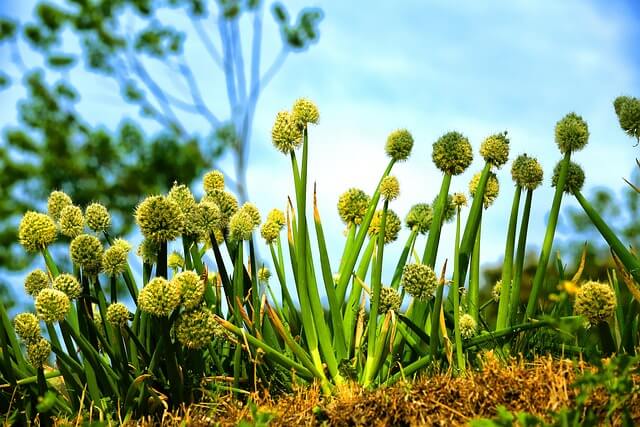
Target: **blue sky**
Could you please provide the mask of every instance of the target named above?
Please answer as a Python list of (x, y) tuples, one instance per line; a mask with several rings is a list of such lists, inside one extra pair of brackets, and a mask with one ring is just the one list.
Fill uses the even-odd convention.
[[(431, 144), (444, 132), (456, 129), (469, 137), (474, 147), (475, 160), (468, 172), (454, 179), (451, 191), (466, 191), (469, 178), (483, 166), (477, 150), (484, 137), (507, 129), (512, 142), (512, 157), (524, 152), (539, 158), (545, 169), (545, 186), (535, 192), (529, 242), (536, 247), (541, 243), (552, 193), (549, 181), (551, 170), (560, 157), (553, 140), (554, 123), (572, 110), (587, 119), (591, 133), (590, 145), (573, 157), (587, 170), (586, 190), (603, 185), (618, 190), (623, 187), (622, 176), (629, 176), (638, 150), (619, 128), (611, 103), (620, 94), (639, 95), (640, 83), (640, 7), (637, 2), (557, 1), (395, 1), (285, 1), (293, 15), (303, 6), (316, 6), (324, 9), (320, 41), (307, 52), (289, 56), (285, 66), (262, 95), (255, 120), (248, 182), (252, 197), (264, 213), (273, 206), (283, 208), (290, 188), (289, 161), (271, 146), (270, 129), (276, 112), (289, 107), (295, 98), (305, 96), (316, 101), (321, 111), (321, 124), (311, 130), (311, 182), (318, 181), (319, 201), (325, 227), (332, 236), (333, 255), (338, 258), (342, 227), (335, 208), (339, 194), (352, 185), (371, 192), (387, 161), (383, 149), (387, 134), (397, 128), (408, 128), (417, 140), (411, 159), (393, 169), (401, 184), (402, 197), (391, 205), (403, 218), (412, 204), (432, 200), (438, 191), (441, 175), (431, 161)], [(115, 127), (125, 114), (136, 115), (119, 101), (115, 84), (81, 71), (70, 74), (83, 99), (78, 108), (97, 124)], [(508, 166), (498, 172), (502, 194), (483, 218), (483, 261), (488, 264), (500, 260), (513, 191)], [(202, 71), (211, 107), (223, 118), (228, 110), (220, 72), (198, 46), (188, 41), (186, 47), (191, 66)], [(0, 127), (15, 122), (15, 101), (22, 95), (18, 89), (2, 93)], [(265, 25), (265, 63), (275, 56), (280, 40), (274, 24)], [(8, 0), (0, 0), (2, 14), (24, 17), (30, 15), (32, 1), (9, 5)], [(453, 230), (445, 228), (441, 256), (451, 256)], [(392, 262), (401, 249), (404, 234), (386, 256), (388, 276), (392, 274)], [(185, 122), (193, 130), (205, 129), (205, 123), (185, 117)], [(166, 16), (177, 23), (183, 22), (181, 16)], [(562, 206), (576, 205), (567, 197)], [(154, 130), (153, 123), (146, 123), (147, 130)]]

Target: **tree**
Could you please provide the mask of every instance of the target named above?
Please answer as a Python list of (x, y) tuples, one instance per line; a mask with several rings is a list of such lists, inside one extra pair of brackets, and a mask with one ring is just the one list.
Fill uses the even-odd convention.
[[(142, 194), (166, 190), (174, 180), (188, 184), (209, 167), (215, 167), (220, 155), (229, 148), (235, 159), (234, 175), (226, 174), (227, 181), (242, 201), (248, 198), (246, 174), (253, 118), (260, 94), (282, 65), (289, 53), (302, 51), (318, 40), (318, 25), (323, 15), (320, 9), (304, 9), (293, 23), (285, 7), (277, 2), (270, 8), (281, 33), (282, 46), (273, 63), (262, 73), (261, 61), (264, 3), (257, 0), (219, 0), (211, 3), (200, 0), (65, 0), (57, 3), (39, 1), (35, 6), (33, 22), (19, 23), (0, 17), (0, 44), (10, 53), (13, 69), (0, 72), (0, 86), (24, 85), (29, 95), (18, 104), (18, 125), (5, 129), (0, 151), (0, 266), (10, 269), (23, 269), (31, 260), (16, 245), (16, 228), (20, 215), (29, 209), (43, 209), (42, 201), (52, 189), (62, 189), (71, 195), (75, 203), (83, 205), (95, 200), (102, 201), (114, 210), (117, 233), (126, 233), (132, 226), (131, 212)], [(70, 72), (81, 66), (118, 84), (123, 102), (138, 107), (140, 120), (124, 120), (115, 131), (99, 125), (99, 118), (83, 116), (76, 108), (79, 96), (70, 79)], [(185, 45), (197, 41), (219, 68), (224, 79), (229, 107), (228, 117), (222, 118), (215, 114), (204, 95), (202, 75), (212, 76), (211, 70), (194, 70), (186, 60)], [(245, 65), (240, 26), (244, 17), (251, 22), (250, 64)], [(184, 94), (168, 89), (157, 76), (156, 69), (171, 72), (169, 79), (182, 82), (187, 89)], [(208, 128), (204, 135), (193, 133), (183, 124), (185, 115), (192, 115), (204, 120)], [(20, 53), (26, 46), (41, 59), (33, 64), (27, 64)], [(157, 132), (149, 136), (142, 130), (146, 120), (155, 121)], [(179, 29), (172, 21), (179, 13), (188, 25)], [(212, 17), (216, 21), (212, 29), (207, 24)], [(220, 42), (214, 42), (213, 28)]]

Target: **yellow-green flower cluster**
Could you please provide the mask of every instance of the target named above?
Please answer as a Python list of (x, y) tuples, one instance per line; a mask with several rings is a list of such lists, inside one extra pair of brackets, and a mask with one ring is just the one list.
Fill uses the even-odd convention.
[(195, 225), (200, 235), (201, 239), (205, 240), (209, 238), (210, 235), (220, 229), (222, 216), (221, 211), (217, 204), (213, 202), (205, 200), (202, 200), (196, 207)]
[(185, 261), (182, 255), (176, 251), (174, 251), (168, 255), (167, 259), (167, 263), (168, 267), (176, 271), (185, 267)]
[(62, 210), (67, 206), (72, 204), (72, 199), (65, 193), (61, 191), (53, 191), (50, 195), (47, 202), (47, 212), (55, 221), (59, 220)]
[(213, 193), (211, 192), (224, 190), (225, 186), (225, 181), (224, 176), (222, 172), (218, 170), (213, 170), (206, 173), (203, 178), (203, 187), (206, 194)]
[(51, 346), (49, 342), (44, 338), (40, 337), (40, 338), (32, 342), (27, 345), (27, 357), (29, 362), (33, 367), (37, 368), (41, 368), (48, 359), (51, 352)]
[(45, 248), (55, 241), (57, 232), (56, 226), (52, 218), (44, 214), (28, 211), (23, 217), (20, 223), (18, 231), (18, 237), (20, 244), (24, 247), (27, 252), (37, 252)]
[(38, 317), (45, 322), (50, 323), (63, 320), (70, 309), (70, 301), (67, 295), (63, 292), (56, 289), (46, 288), (39, 292), (35, 302), (35, 306)]
[(231, 216), (235, 214), (239, 208), (238, 200), (230, 193), (224, 190), (215, 190), (203, 197), (203, 201), (216, 203), (220, 211), (219, 228), (225, 228), (228, 226)]
[(176, 321), (175, 328), (176, 337), (181, 344), (191, 349), (199, 349), (204, 347), (211, 342), (216, 335), (222, 335), (221, 326), (215, 320), (213, 313), (208, 308), (200, 308), (195, 310), (183, 312)]
[[(397, 240), (399, 232), (401, 228), (401, 221), (397, 214), (392, 210), (388, 208), (386, 217), (385, 230), (384, 243), (387, 244)], [(369, 236), (375, 236), (379, 233), (381, 224), (382, 214), (382, 209), (375, 212), (368, 230)]]
[(380, 185), (380, 193), (383, 198), (390, 201), (395, 199), (399, 196), (400, 192), (399, 182), (395, 176), (386, 176), (382, 181)]
[(61, 234), (71, 238), (74, 238), (83, 232), (85, 220), (81, 209), (73, 204), (67, 206), (60, 212), (59, 223)]
[[(585, 179), (585, 175), (583, 170), (579, 164), (570, 161), (569, 165), (565, 184), (564, 188), (564, 192), (572, 194), (581, 191), (584, 184)], [(563, 161), (562, 159), (556, 166), (553, 173), (552, 180), (552, 186), (556, 188)]]
[(588, 126), (582, 117), (572, 112), (566, 115), (560, 120), (557, 123), (555, 129), (555, 141), (562, 153), (573, 152), (580, 150), (588, 143), (589, 133)]
[(238, 242), (251, 239), (252, 232), (255, 228), (255, 222), (249, 212), (241, 209), (231, 216), (229, 223), (229, 231), (231, 239)]
[(280, 233), (286, 222), (284, 214), (281, 210), (277, 209), (272, 209), (269, 213), (265, 222), (261, 228), (261, 235), (265, 240), (269, 244), (273, 243), (278, 237)]
[(137, 251), (137, 255), (142, 259), (144, 263), (149, 264), (154, 264), (157, 260), (158, 253), (159, 249), (159, 243), (150, 239), (145, 238), (138, 247)]
[(473, 151), (468, 139), (458, 132), (453, 131), (447, 133), (442, 136), (433, 144), (432, 157), (434, 164), (443, 172), (450, 175), (458, 175), (464, 172), (469, 166), (473, 159)]
[(24, 284), (25, 291), (32, 297), (36, 297), (39, 292), (49, 286), (49, 278), (47, 274), (43, 270), (39, 269), (35, 269), (28, 274), (25, 279)]
[(417, 230), (421, 234), (425, 234), (429, 231), (430, 227), (433, 217), (433, 211), (430, 205), (425, 203), (420, 203), (413, 206), (410, 210), (405, 219), (405, 222), (408, 228), (412, 230)]
[(183, 230), (184, 216), (179, 206), (173, 201), (163, 196), (149, 196), (137, 206), (135, 213), (136, 222), (140, 228), (144, 237), (158, 243), (172, 240), (178, 237)]
[(387, 155), (397, 162), (407, 160), (411, 153), (413, 147), (414, 141), (413, 137), (409, 131), (405, 129), (398, 129), (389, 134), (386, 142), (385, 149)]
[(338, 202), (338, 211), (342, 221), (348, 225), (351, 224), (360, 224), (366, 213), (370, 202), (369, 196), (362, 190), (355, 188), (351, 188), (341, 195)]
[(197, 222), (198, 213), (196, 200), (189, 188), (185, 185), (174, 183), (167, 196), (167, 200), (174, 202), (179, 208), (183, 215), (182, 227), (181, 234), (192, 237), (198, 236), (200, 233)]
[(524, 154), (517, 157), (513, 162), (511, 172), (514, 182), (521, 187), (529, 190), (533, 190), (539, 186), (540, 186), (543, 180), (543, 170), (539, 162), (534, 158), (528, 156)]
[(124, 245), (115, 243), (103, 253), (102, 265), (103, 272), (111, 276), (116, 276), (125, 272), (128, 264), (128, 254), (130, 246), (128, 248)]
[(102, 232), (106, 231), (110, 228), (111, 224), (111, 217), (108, 211), (105, 206), (99, 203), (91, 203), (86, 207), (85, 212), (86, 222), (88, 227), (95, 232)]
[[(483, 197), (483, 204), (485, 209), (492, 205), (499, 193), (499, 183), (497, 177), (493, 172), (489, 172)], [(469, 191), (471, 196), (475, 197), (477, 189), (481, 176), (481, 172), (477, 172), (473, 177), (469, 184)]]
[(401, 296), (395, 289), (388, 287), (382, 287), (380, 291), (378, 311), (379, 315), (383, 315), (390, 311), (397, 312), (401, 306), (402, 300)]
[(461, 315), (459, 319), (459, 323), (460, 333), (463, 339), (469, 339), (476, 335), (477, 329), (477, 323), (474, 318), (470, 315), (465, 313)]
[(79, 282), (76, 277), (67, 273), (63, 273), (54, 278), (53, 284), (53, 288), (58, 290), (66, 294), (69, 299), (75, 299), (79, 298), (82, 293), (82, 288)]
[(129, 321), (130, 313), (128, 309), (124, 304), (120, 303), (113, 303), (107, 307), (106, 318), (107, 322), (112, 325), (120, 328), (126, 326), (127, 322)]
[(452, 203), (455, 207), (459, 209), (463, 207), (463, 206), (467, 206), (467, 198), (465, 194), (463, 193), (454, 193), (452, 196)]
[(258, 270), (257, 274), (259, 282), (268, 282), (269, 278), (271, 277), (271, 273), (269, 269), (266, 267), (262, 267)]
[(499, 168), (508, 161), (509, 151), (509, 140), (507, 137), (505, 132), (492, 135), (486, 138), (481, 145), (480, 149), (480, 153), (487, 163)]
[(104, 250), (101, 242), (96, 236), (87, 234), (81, 234), (72, 240), (69, 248), (71, 258), (74, 264), (80, 267), (86, 272), (90, 274), (96, 274), (100, 271), (102, 264), (103, 252)]
[(33, 313), (19, 313), (14, 319), (14, 328), (17, 335), (27, 344), (39, 339), (41, 335), (41, 330), (38, 318)]
[(178, 273), (174, 276), (171, 282), (174, 287), (180, 291), (182, 305), (188, 310), (194, 309), (203, 301), (205, 290), (205, 283), (201, 280), (199, 275), (192, 271), (186, 271)]
[(616, 298), (615, 293), (609, 285), (593, 281), (590, 281), (580, 286), (576, 294), (574, 312), (578, 315), (584, 316), (588, 320), (591, 325), (595, 325), (601, 322), (605, 321), (613, 315), (616, 305)]
[(155, 277), (149, 281), (145, 287), (141, 291), (138, 298), (138, 306), (143, 311), (158, 317), (168, 317), (174, 309), (176, 309), (180, 303), (180, 289), (164, 278), (160, 277)]
[(306, 127), (308, 123), (318, 124), (319, 120), (319, 111), (316, 105), (310, 100), (306, 98), (298, 98), (294, 103), (291, 112), (291, 118), (298, 128), (302, 128)]
[(502, 288), (502, 280), (498, 280), (494, 285), (491, 292), (492, 298), (495, 302), (499, 302)]
[(435, 273), (430, 266), (423, 264), (408, 264), (403, 268), (402, 284), (406, 292), (419, 301), (426, 301), (433, 297), (438, 281)]
[(302, 144), (302, 133), (292, 115), (287, 111), (280, 111), (277, 115), (272, 130), (272, 141), (274, 146), (280, 151), (285, 154), (288, 154)]
[(634, 97), (620, 96), (614, 100), (614, 108), (619, 121), (620, 127), (630, 136), (640, 139), (640, 99)]

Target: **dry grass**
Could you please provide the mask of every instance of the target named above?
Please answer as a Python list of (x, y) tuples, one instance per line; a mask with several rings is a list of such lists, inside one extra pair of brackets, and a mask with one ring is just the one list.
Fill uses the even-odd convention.
[[(252, 395), (252, 399), (258, 406), (260, 411), (270, 413), (274, 416), (268, 426), (310, 426), (319, 425), (342, 426), (419, 426), (423, 425), (444, 426), (466, 425), (469, 420), (480, 417), (494, 417), (498, 406), (502, 405), (512, 411), (525, 411), (540, 417), (546, 417), (549, 412), (572, 406), (576, 395), (571, 385), (577, 374), (589, 367), (566, 360), (555, 360), (551, 358), (541, 358), (533, 362), (519, 361), (506, 365), (488, 353), (482, 370), (471, 372), (462, 377), (454, 377), (447, 373), (422, 378), (414, 382), (397, 384), (391, 387), (372, 390), (365, 390), (354, 384), (345, 385), (331, 398), (324, 398), (317, 387), (306, 388), (295, 393), (274, 398), (264, 393)], [(191, 426), (212, 425), (235, 426), (243, 419), (253, 425), (251, 406), (241, 404), (230, 395), (212, 403), (193, 405), (175, 413), (165, 413), (162, 420), (139, 420), (136, 425)], [(606, 412), (607, 396), (601, 389), (591, 396), (589, 406), (597, 413), (602, 415)], [(640, 395), (634, 395), (629, 405), (635, 422), (640, 425)], [(640, 383), (640, 378), (635, 378), (636, 383)]]

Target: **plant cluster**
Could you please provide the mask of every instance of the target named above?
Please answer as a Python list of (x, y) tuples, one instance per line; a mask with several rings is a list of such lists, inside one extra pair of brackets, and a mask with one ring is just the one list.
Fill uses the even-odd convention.
[[(470, 200), (462, 193), (449, 194), (452, 181), (472, 164), (473, 150), (469, 140), (459, 132), (448, 132), (433, 143), (433, 161), (443, 175), (438, 195), (432, 204), (418, 203), (406, 214), (405, 225), (410, 231), (387, 283), (383, 283), (384, 250), (397, 240), (402, 223), (390, 205), (401, 195), (401, 186), (391, 171), (410, 157), (415, 140), (405, 128), (391, 132), (384, 146), (389, 162), (371, 193), (351, 187), (338, 199), (337, 210), (347, 229), (340, 262), (331, 261), (315, 191), (309, 192), (309, 126), (319, 123), (319, 109), (308, 99), (298, 99), (289, 111), (278, 112), (272, 131), (273, 146), (289, 158), (295, 191), (284, 212), (274, 208), (264, 218), (253, 203), (240, 204), (225, 186), (223, 174), (214, 170), (203, 177), (204, 196), (198, 201), (188, 187), (175, 183), (167, 195), (151, 195), (139, 203), (133, 216), (144, 238), (137, 252), (143, 263), (142, 277), (135, 278), (129, 265), (131, 244), (110, 234), (110, 214), (104, 206), (92, 203), (83, 210), (61, 191), (50, 193), (47, 213), (27, 212), (20, 223), (18, 239), (26, 251), (42, 253), (47, 270), (34, 270), (25, 279), (25, 292), (34, 298), (35, 313), (19, 313), (12, 324), (0, 303), (0, 377), (8, 385), (0, 389), (0, 404), (12, 407), (11, 418), (72, 414), (89, 406), (103, 414), (121, 413), (124, 419), (208, 397), (221, 389), (240, 394), (263, 386), (279, 391), (297, 384), (317, 383), (326, 395), (349, 380), (368, 387), (394, 383), (430, 368), (451, 368), (455, 374), (464, 372), (474, 353), (490, 347), (501, 352), (554, 348), (565, 354), (596, 356), (617, 352), (635, 353), (639, 342), (639, 262), (580, 195), (584, 174), (570, 156), (587, 144), (589, 133), (585, 120), (571, 112), (555, 125), (556, 142), (563, 156), (554, 171), (555, 192), (540, 258), (526, 307), (519, 304), (524, 258), (533, 193), (543, 182), (543, 170), (537, 160), (523, 153), (510, 165), (515, 188), (507, 229), (501, 281), (489, 301), (480, 301), (479, 276), (481, 220), (501, 192), (495, 171), (508, 162), (512, 144), (505, 131), (488, 136), (479, 147), (485, 164), (469, 183)], [(624, 288), (613, 271), (607, 283), (580, 280), (582, 265), (570, 280), (565, 280), (562, 262), (557, 264), (563, 287), (550, 301), (540, 301), (562, 198), (567, 193), (576, 197), (607, 240), (619, 262)], [(68, 236), (72, 271), (62, 272), (47, 248), (61, 235)], [(437, 263), (443, 223), (455, 220), (454, 253), (441, 264)], [(256, 259), (258, 231), (271, 257), (271, 268)], [(490, 303), (499, 306), (496, 327), (489, 327), (483, 311)], [(131, 301), (120, 301), (117, 289), (120, 282), (126, 286)], [(30, 397), (18, 404), (10, 399), (17, 388)], [(328, 300), (322, 304), (321, 287)], [(468, 215), (461, 214), (470, 203)], [(52, 352), (56, 362), (49, 366)]]

